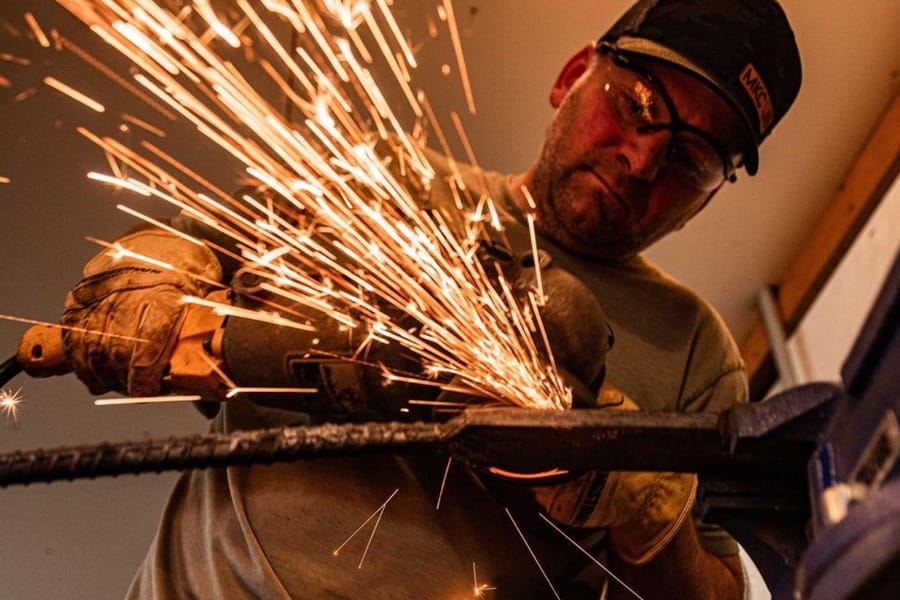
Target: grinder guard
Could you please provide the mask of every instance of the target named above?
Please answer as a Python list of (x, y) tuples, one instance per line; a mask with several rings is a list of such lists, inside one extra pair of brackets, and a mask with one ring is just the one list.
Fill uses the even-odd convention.
[[(397, 350), (396, 346), (373, 342), (357, 355), (357, 351), (366, 334), (364, 328), (351, 328), (327, 316), (320, 316), (315, 324), (316, 330), (310, 331), (230, 317), (226, 323), (222, 346), (223, 357), (231, 378), (238, 386), (284, 388), (317, 388), (317, 393), (254, 393), (249, 397), (258, 404), (307, 413), (315, 421), (360, 421), (408, 419), (414, 411), (400, 412), (411, 398), (434, 398), (437, 388), (403, 382), (387, 382), (383, 375), (382, 365), (393, 372), (417, 373), (421, 371), (416, 360)], [(235, 305), (244, 308), (259, 308), (258, 302), (245, 295), (247, 273), (236, 275), (236, 281), (244, 280), (244, 285), (236, 284)], [(252, 290), (254, 297), (259, 298), (261, 291)]]

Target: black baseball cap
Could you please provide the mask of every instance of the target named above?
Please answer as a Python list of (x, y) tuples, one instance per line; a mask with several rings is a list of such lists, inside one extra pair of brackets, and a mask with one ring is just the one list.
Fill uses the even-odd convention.
[(625, 54), (643, 56), (670, 63), (698, 77), (720, 94), (739, 114), (745, 126), (743, 164), (750, 175), (756, 174), (758, 167), (758, 146), (788, 110), (798, 93), (801, 81), (801, 62), (794, 35), (784, 11), (775, 0), (639, 0), (599, 39)]

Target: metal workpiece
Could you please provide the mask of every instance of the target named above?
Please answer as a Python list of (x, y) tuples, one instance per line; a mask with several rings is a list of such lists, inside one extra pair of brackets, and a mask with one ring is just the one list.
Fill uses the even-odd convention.
[(804, 480), (809, 459), (824, 434), (835, 403), (843, 394), (840, 387), (828, 384), (811, 384), (780, 394), (760, 403), (735, 406), (721, 413), (638, 412), (601, 409), (559, 411), (534, 411), (508, 408), (470, 411), (462, 417), (465, 421), (458, 434), (448, 441), (454, 456), (472, 465), (489, 464), (512, 470), (537, 471), (552, 469), (658, 470), (694, 472), (703, 475), (732, 478), (757, 473), (771, 477), (786, 475)]
[[(687, 471), (698, 473), (702, 479), (730, 482), (724, 489), (742, 493), (749, 489), (768, 490), (782, 481), (795, 485), (805, 480), (805, 469), (821, 435), (828, 412), (824, 407), (834, 399), (838, 388), (828, 386), (801, 395), (802, 402), (790, 394), (721, 413), (654, 413), (596, 409), (543, 411), (514, 408), (475, 408), (444, 422), (386, 422), (340, 423), (208, 434), (161, 440), (112, 443), (42, 450), (18, 451), (0, 456), (0, 486), (146, 472), (266, 463), (381, 450), (408, 451), (428, 446), (447, 451), (456, 459), (475, 468), (497, 467), (506, 471), (526, 474), (551, 470), (581, 471), (586, 469)], [(749, 426), (759, 420), (764, 426)]]
[(442, 439), (445, 429), (437, 423), (354, 423), (239, 431), (226, 434), (217, 433), (170, 439), (112, 443), (15, 452), (0, 455), (0, 488), (12, 485), (145, 473), (238, 465), (263, 464), (338, 454), (402, 448), (410, 449), (422, 444), (432, 444)]
[(823, 437), (836, 402), (843, 397), (840, 387), (822, 384), (793, 390), (760, 403), (734, 407), (721, 413), (655, 413), (601, 409), (574, 409), (566, 411), (543, 411), (518, 408), (473, 408), (445, 422), (386, 422), (340, 423), (244, 431), (140, 442), (107, 443), (77, 447), (13, 452), (0, 456), (0, 486), (177, 470), (268, 463), (367, 452), (444, 452), (478, 472), (534, 481), (531, 477), (563, 476), (589, 469), (695, 472), (700, 479), (696, 508), (710, 520), (721, 524), (750, 552), (768, 581), (776, 581), (797, 564), (808, 539), (804, 526), (810, 520), (808, 465)]

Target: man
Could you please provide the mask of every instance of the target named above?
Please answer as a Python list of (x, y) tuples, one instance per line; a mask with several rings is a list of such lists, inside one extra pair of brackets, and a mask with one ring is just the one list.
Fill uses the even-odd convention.
[[(490, 193), (500, 207), (514, 250), (529, 246), (523, 215), (532, 196), (541, 246), (555, 266), (577, 276), (603, 308), (616, 336), (616, 346), (606, 359), (607, 381), (599, 394), (645, 410), (716, 411), (746, 399), (746, 381), (735, 345), (711, 307), (642, 259), (639, 252), (698, 213), (741, 165), (752, 175), (758, 167), (757, 147), (790, 106), (799, 88), (800, 66), (794, 39), (783, 12), (773, 0), (640, 0), (595, 44), (586, 45), (565, 64), (550, 93), (556, 112), (538, 161), (524, 173), (510, 177), (461, 169), (469, 188)], [(150, 552), (133, 585), (132, 597), (387, 598), (472, 597), (473, 579), (497, 589), (482, 592), (487, 598), (597, 598), (604, 586), (605, 573), (534, 516), (539, 506), (594, 555), (606, 553), (611, 570), (645, 598), (741, 598), (744, 586), (735, 543), (720, 530), (689, 518), (696, 484), (690, 476), (587, 473), (564, 482), (525, 488), (458, 469), (451, 470), (440, 511), (433, 509), (444, 463), (437, 457), (416, 455), (324, 459), (265, 467), (217, 469), (185, 474), (175, 489)], [(70, 295), (65, 323), (128, 333), (159, 342), (139, 347), (72, 332), (66, 341), (77, 372), (96, 393), (113, 387), (137, 395), (158, 392), (179, 316), (176, 299), (183, 293), (203, 293), (195, 278), (117, 263), (101, 254), (85, 267), (86, 278)], [(159, 231), (126, 235), (122, 244), (207, 278), (222, 278), (221, 264), (212, 253)], [(214, 423), (217, 430), (229, 430), (305, 422), (301, 414), (230, 401)], [(362, 568), (334, 549), (396, 489), (400, 491), (380, 516), (380, 529)], [(422, 202), (441, 207), (449, 205), (450, 192), (438, 184)], [(608, 598), (630, 597), (632, 592), (615, 581), (606, 586)], [(506, 514), (507, 508), (524, 525), (527, 549)], [(439, 173), (450, 174), (443, 158), (429, 154)], [(192, 232), (197, 225), (182, 219), (177, 225)], [(133, 314), (143, 315), (136, 331)]]

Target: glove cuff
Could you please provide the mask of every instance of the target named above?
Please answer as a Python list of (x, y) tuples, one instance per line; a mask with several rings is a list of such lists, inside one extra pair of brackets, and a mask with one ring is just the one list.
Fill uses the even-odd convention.
[(625, 561), (634, 565), (644, 564), (656, 557), (671, 541), (691, 513), (696, 497), (698, 482), (696, 475), (687, 473), (657, 472), (620, 472), (611, 472), (598, 505), (598, 511), (607, 515), (610, 537), (616, 553)]

